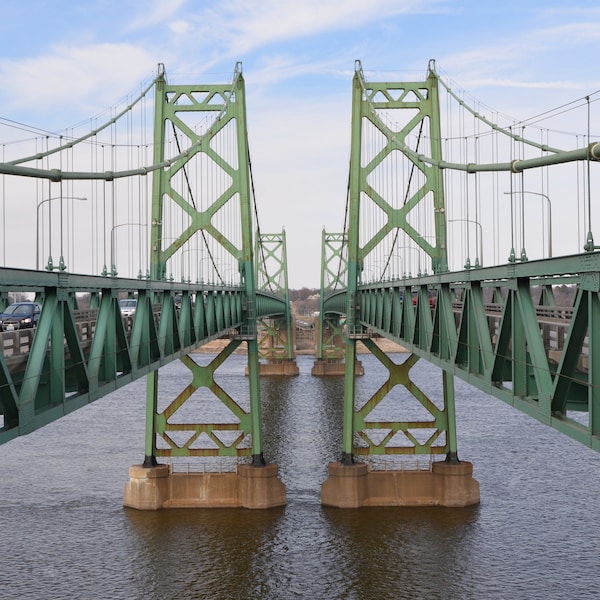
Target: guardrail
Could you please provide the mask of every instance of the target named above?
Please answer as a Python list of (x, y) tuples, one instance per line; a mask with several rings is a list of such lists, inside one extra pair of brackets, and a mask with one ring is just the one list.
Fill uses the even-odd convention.
[[(25, 328), (11, 331), (0, 332), (1, 347), (4, 358), (9, 359), (16, 359), (26, 355), (30, 352), (36, 328)], [(95, 330), (98, 313), (98, 309), (79, 309), (74, 311), (75, 323), (80, 343), (84, 349), (91, 343)], [(122, 316), (124, 327), (129, 341), (133, 327), (134, 319), (134, 315)], [(156, 324), (160, 323), (161, 307), (157, 303), (153, 309)]]
[[(538, 306), (535, 310), (538, 321), (541, 336), (549, 359), (554, 362), (559, 362), (574, 311), (572, 307), (554, 306)], [(498, 303), (486, 303), (484, 306), (487, 317), (489, 330), (492, 343), (496, 343), (500, 327), (500, 321), (503, 311), (503, 305)], [(584, 373), (588, 368), (589, 346), (589, 336), (585, 335), (578, 367)], [(463, 306), (462, 301), (454, 301), (453, 305), (454, 313), (458, 318), (462, 312)]]

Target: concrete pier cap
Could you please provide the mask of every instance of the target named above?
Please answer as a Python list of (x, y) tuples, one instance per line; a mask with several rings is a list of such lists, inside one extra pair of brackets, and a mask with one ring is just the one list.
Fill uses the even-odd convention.
[(125, 484), (123, 506), (140, 510), (154, 510), (174, 508), (236, 508), (263, 509), (286, 505), (286, 492), (284, 484), (278, 479), (278, 468), (276, 464), (268, 464), (260, 467), (249, 465), (239, 465), (237, 472), (225, 473), (196, 472), (184, 473), (173, 473), (167, 465), (159, 465), (148, 468), (138, 465), (131, 466), (129, 472), (130, 480)]
[(328, 464), (328, 477), (321, 487), (321, 505), (339, 508), (357, 508), (373, 506), (430, 506), (463, 507), (479, 504), (480, 500), (479, 484), (473, 477), (473, 465), (469, 462), (452, 463), (441, 461), (432, 463), (432, 470), (399, 470), (371, 471), (366, 463), (357, 463), (347, 466), (335, 461)]

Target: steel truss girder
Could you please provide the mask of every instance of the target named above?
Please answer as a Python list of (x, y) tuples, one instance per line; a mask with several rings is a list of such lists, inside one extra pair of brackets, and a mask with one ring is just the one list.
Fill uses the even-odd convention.
[[(597, 348), (600, 331), (600, 253), (578, 255), (459, 272), (361, 287), (358, 292), (359, 322), (365, 330), (379, 333), (399, 343), (408, 350), (561, 432), (600, 452), (600, 356)], [(574, 306), (553, 306), (552, 287), (570, 285), (574, 295)], [(587, 423), (573, 417), (568, 411), (588, 413)], [(554, 333), (554, 346), (550, 347), (549, 329)], [(417, 301), (406, 302), (415, 292)]]
[[(31, 331), (0, 333), (4, 350), (0, 354), (0, 412), (5, 420), (0, 432), (0, 443), (33, 431), (183, 356), (209, 341), (242, 327), (244, 294), (239, 287), (220, 287), (209, 285), (188, 286), (171, 282), (89, 276), (64, 273), (48, 273), (2, 268), (0, 272), (0, 293), (17, 292), (35, 294), (43, 302), (40, 320), (37, 327)], [(135, 317), (122, 319), (117, 298), (136, 295), (138, 301)], [(75, 309), (80, 294), (90, 294), (91, 308), (84, 310)], [(26, 351), (21, 353), (14, 340), (23, 335), (30, 336)], [(176, 309), (173, 299), (176, 292), (183, 295), (181, 310)], [(5, 347), (12, 343), (10, 356), (5, 356)]]

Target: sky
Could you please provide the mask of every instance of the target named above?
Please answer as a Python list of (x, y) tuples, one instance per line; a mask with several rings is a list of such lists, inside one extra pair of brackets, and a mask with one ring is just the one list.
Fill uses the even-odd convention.
[(351, 83), (356, 59), (360, 60), (368, 80), (399, 80), (424, 77), (429, 59), (435, 59), (438, 70), (484, 103), (506, 113), (525, 118), (600, 89), (600, 75), (596, 59), (600, 36), (600, 4), (594, 0), (495, 1), (477, 0), (269, 0), (85, 0), (3, 2), (0, 24), (0, 116), (53, 131), (101, 112), (154, 74), (158, 63), (164, 63), (170, 81), (214, 83), (230, 82), (235, 64), (241, 61), (246, 85), (249, 140), (261, 228), (265, 232), (286, 231), (290, 288), (319, 287), (321, 230), (341, 231), (346, 194), (350, 140)]

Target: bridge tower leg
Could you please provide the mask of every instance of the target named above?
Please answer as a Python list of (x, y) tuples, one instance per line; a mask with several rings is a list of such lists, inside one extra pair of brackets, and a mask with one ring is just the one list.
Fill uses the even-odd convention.
[[(154, 164), (165, 163), (165, 168), (154, 171), (151, 231), (151, 280), (166, 280), (169, 260), (183, 262), (185, 252), (199, 252), (197, 266), (206, 261), (212, 264), (219, 288), (226, 288), (225, 274), (219, 271), (220, 263), (226, 262), (240, 274), (236, 289), (243, 289), (240, 326), (236, 336), (208, 366), (202, 366), (185, 354), (180, 360), (191, 373), (190, 381), (170, 403), (159, 390), (159, 374), (156, 370), (148, 375), (145, 453), (144, 463), (130, 468), (130, 481), (125, 485), (124, 505), (140, 509), (153, 509), (177, 507), (225, 507), (267, 508), (285, 504), (285, 489), (277, 476), (277, 465), (266, 463), (263, 455), (257, 332), (256, 291), (253, 249), (253, 223), (244, 82), (239, 63), (232, 83), (223, 85), (169, 85), (163, 73), (156, 86)], [(215, 372), (242, 342), (247, 345), (249, 398), (247, 404), (232, 398), (215, 381)], [(175, 473), (157, 461), (161, 457), (183, 457), (192, 460), (198, 457), (249, 457), (249, 462), (239, 464), (235, 473), (209, 472)], [(216, 295), (204, 291), (193, 300), (188, 299), (181, 310), (195, 310), (198, 339), (203, 339), (220, 330)], [(209, 395), (233, 416), (224, 422), (210, 422), (211, 414), (197, 414), (202, 402), (195, 402), (196, 412), (190, 402), (200, 393)], [(172, 135), (180, 155), (165, 162), (166, 139)], [(171, 323), (171, 331), (159, 330), (158, 337), (178, 339), (177, 323)], [(191, 172), (200, 181), (196, 190), (193, 186)], [(205, 180), (215, 173), (213, 189)], [(187, 148), (180, 149), (180, 138), (186, 140)], [(163, 302), (172, 303), (173, 298), (162, 298)], [(209, 115), (215, 119), (207, 125)], [(220, 307), (232, 311), (235, 307)]]
[(261, 319), (259, 323), (259, 370), (261, 376), (296, 376), (300, 374), (295, 358), (295, 328), (293, 324), (289, 294), (287, 262), (287, 249), (285, 229), (279, 234), (271, 234), (258, 232), (256, 236), (255, 263), (255, 276), (258, 290), (271, 294), (282, 299), (284, 304), (284, 314)]
[[(404, 149), (409, 143), (409, 136), (420, 138), (423, 131), (430, 144), (430, 156), (441, 160), (441, 139), (437, 80), (432, 70), (425, 82), (383, 83), (366, 82), (358, 62), (353, 84), (352, 137), (348, 212), (347, 254), (345, 381), (343, 429), (343, 448), (341, 461), (329, 464), (329, 476), (322, 486), (321, 500), (324, 505), (347, 507), (398, 505), (433, 505), (462, 506), (479, 503), (479, 486), (472, 476), (472, 465), (458, 460), (454, 406), (454, 386), (452, 373), (442, 374), (443, 400), (434, 402), (422, 392), (410, 377), (410, 370), (420, 359), (411, 354), (404, 363), (396, 364), (378, 348), (361, 322), (360, 290), (366, 265), (373, 266), (381, 256), (391, 256), (400, 235), (430, 256), (433, 273), (447, 272), (446, 229), (443, 180), (440, 168), (414, 163), (413, 168), (419, 170), (423, 184), (386, 198), (386, 189), (376, 187), (376, 173), (389, 172), (400, 152), (412, 161)], [(364, 402), (356, 400), (356, 365), (357, 343), (361, 343), (388, 369), (389, 377), (379, 390)], [(386, 455), (434, 455), (445, 454), (445, 461), (432, 463), (431, 469), (373, 471), (366, 462), (354, 460), (359, 454), (371, 459)], [(402, 413), (403, 404), (415, 409), (383, 420), (372, 413), (399, 385), (415, 399), (410, 403), (400, 397), (396, 411)], [(434, 243), (428, 241), (428, 237), (410, 212), (422, 203), (422, 211), (432, 211), (426, 223), (433, 223)], [(420, 298), (414, 309), (416, 321), (431, 329), (431, 313), (427, 299)], [(389, 116), (405, 109), (411, 112), (403, 123), (380, 127), (373, 111), (383, 111), (387, 122), (402, 121), (403, 117)], [(367, 154), (363, 151), (369, 141), (362, 136), (384, 140)], [(413, 311), (412, 293), (404, 298), (405, 309)], [(369, 221), (376, 225), (368, 232)], [(386, 301), (381, 293), (381, 307)]]
[[(345, 233), (329, 233), (323, 230), (322, 237), (321, 272), (319, 316), (316, 329), (316, 357), (310, 373), (314, 376), (343, 376), (345, 371), (344, 361), (345, 353), (345, 320), (343, 316), (346, 307), (337, 307), (338, 311), (325, 311), (325, 300), (326, 296), (337, 289), (345, 287), (347, 272), (347, 237)], [(355, 374), (360, 375), (364, 374), (362, 364), (358, 360), (355, 367)]]

